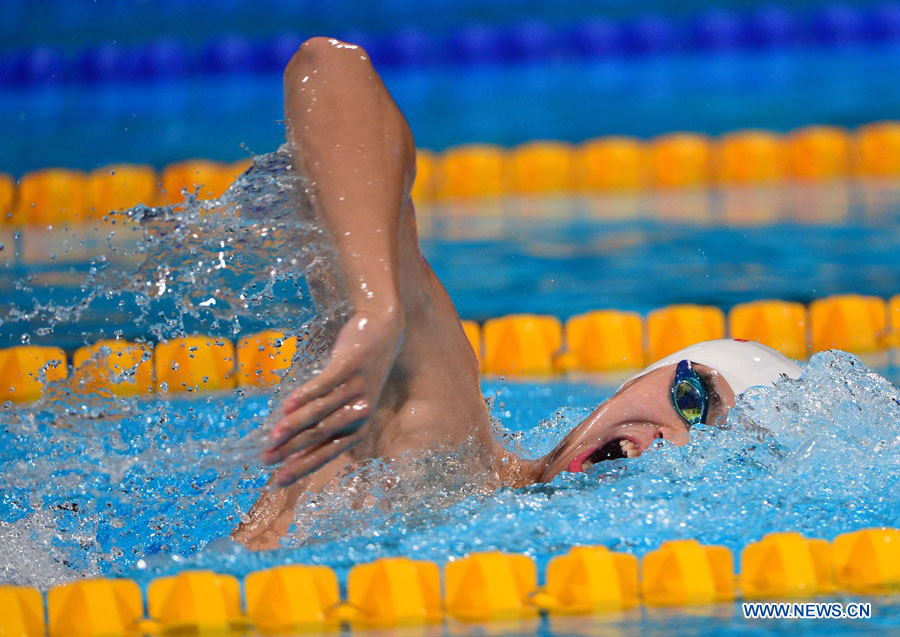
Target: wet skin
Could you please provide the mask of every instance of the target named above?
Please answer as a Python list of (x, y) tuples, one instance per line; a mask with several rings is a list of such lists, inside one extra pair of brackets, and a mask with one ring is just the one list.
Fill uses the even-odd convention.
[[(372, 458), (397, 456), (406, 451), (453, 449), (473, 437), (482, 453), (471, 460), (489, 469), (498, 484), (517, 486), (550, 480), (564, 470), (579, 471), (598, 449), (624, 439), (628, 455), (641, 454), (660, 438), (682, 446), (689, 440), (689, 430), (668, 399), (676, 366), (667, 366), (629, 383), (570, 432), (550, 454), (538, 460), (520, 459), (496, 443), (481, 392), (478, 364), (450, 298), (421, 253), (410, 192), (415, 176), (415, 147), (409, 127), (362, 48), (332, 39), (314, 38), (304, 43), (288, 64), (284, 76), (286, 131), (296, 167), (313, 185), (313, 206), (336, 246), (343, 288), (355, 311), (339, 332), (325, 370), (286, 398), (262, 459), (277, 467), (269, 484), (275, 487), (263, 493), (231, 537), (255, 549), (274, 548), (290, 526), (300, 494), (323, 489), (343, 468)], [(697, 365), (696, 369), (713, 390), (709, 422), (734, 404), (734, 394), (716, 371)], [(334, 283), (313, 282), (326, 287)]]

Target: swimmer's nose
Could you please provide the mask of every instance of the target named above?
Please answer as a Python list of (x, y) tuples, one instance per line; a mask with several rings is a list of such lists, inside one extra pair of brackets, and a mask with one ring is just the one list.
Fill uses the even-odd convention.
[(690, 434), (688, 426), (682, 422), (673, 420), (672, 422), (667, 422), (657, 425), (656, 439), (663, 439), (677, 446), (685, 446), (690, 440)]

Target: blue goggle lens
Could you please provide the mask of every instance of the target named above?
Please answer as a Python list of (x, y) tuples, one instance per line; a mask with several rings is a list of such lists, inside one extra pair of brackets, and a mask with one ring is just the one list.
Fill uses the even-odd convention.
[(683, 360), (678, 363), (675, 379), (671, 392), (673, 406), (678, 414), (690, 425), (705, 423), (708, 407), (708, 393), (702, 380), (692, 368), (690, 361)]

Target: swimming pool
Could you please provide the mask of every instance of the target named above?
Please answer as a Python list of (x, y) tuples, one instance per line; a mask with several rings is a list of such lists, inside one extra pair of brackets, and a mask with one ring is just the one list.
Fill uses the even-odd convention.
[[(900, 187), (846, 182), (821, 186), (789, 185), (760, 189), (742, 187), (596, 197), (587, 195), (505, 198), (501, 200), (423, 204), (419, 211), (423, 250), (464, 319), (480, 321), (517, 312), (547, 314), (563, 318), (605, 307), (643, 313), (675, 303), (697, 303), (728, 309), (740, 303), (773, 298), (804, 303), (834, 294), (854, 293), (889, 298), (897, 293), (900, 279), (897, 222), (900, 211)], [(121, 226), (112, 237), (104, 226), (63, 229), (0, 228), (3, 265), (0, 335), (0, 346), (20, 345), (24, 333), (32, 343), (75, 348), (89, 341), (116, 335), (129, 340), (146, 334), (147, 324), (132, 318), (140, 315), (131, 297), (96, 297), (62, 328), (49, 333), (41, 329), (51, 312), (35, 310), (53, 300), (58, 307), (76, 303), (84, 296), (81, 287), (97, 256), (103, 255), (103, 267), (125, 274), (140, 263), (140, 231)], [(265, 329), (267, 322), (247, 317), (242, 332)], [(188, 317), (188, 332), (202, 332), (206, 325), (194, 317)], [(19, 313), (14, 319), (9, 315), (14, 306)]]
[[(404, 458), (388, 468), (376, 463), (349, 479), (331, 499), (309, 501), (308, 508), (330, 512), (298, 523), (280, 550), (254, 554), (224, 539), (266, 480), (256, 454), (272, 391), (240, 387), (232, 393), (164, 394), (154, 398), (121, 399), (68, 382), (56, 383), (38, 404), (3, 411), (2, 578), (41, 589), (87, 575), (122, 574), (143, 584), (194, 568), (239, 575), (286, 563), (327, 564), (344, 583), (352, 566), (395, 555), (442, 562), (490, 549), (529, 555), (543, 573), (551, 557), (576, 544), (596, 544), (642, 556), (669, 540), (695, 538), (730, 549), (735, 554), (767, 533), (788, 530), (828, 539), (859, 528), (895, 525), (900, 511), (890, 496), (897, 482), (898, 389), (847, 354), (822, 353), (813, 360), (800, 381), (786, 381), (772, 391), (750, 392), (729, 417), (730, 429), (701, 428), (687, 448), (663, 447), (635, 461), (606, 462), (588, 473), (563, 475), (548, 485), (484, 493), (476, 477), (460, 473), (457, 456)], [(662, 222), (653, 217), (618, 224), (584, 215), (577, 200), (531, 200), (528, 205), (567, 211), (564, 217), (482, 214), (456, 226), (463, 210), (423, 211), (427, 251), (465, 313), (476, 318), (507, 311), (514, 297), (529, 310), (563, 309), (559, 314), (614, 301), (634, 310), (695, 295), (707, 303), (756, 298), (759, 288), (791, 298), (790, 279), (841, 281), (839, 259), (829, 262), (841, 237), (868, 249), (876, 277), (855, 265), (846, 267), (846, 280), (871, 282), (870, 292), (888, 295), (893, 280), (890, 227), (896, 211), (887, 205), (875, 216), (858, 206), (828, 222), (802, 226), (725, 228), (715, 224)], [(68, 297), (48, 293), (55, 304), (18, 317), (53, 327), (34, 336), (78, 343), (142, 328), (162, 339), (197, 330), (227, 334), (274, 326), (299, 328), (316, 320), (298, 277), (307, 261), (270, 272), (284, 287), (261, 285), (278, 259), (301, 244), (315, 254), (328, 254), (316, 232), (288, 213), (286, 199), (275, 197), (261, 215), (232, 216), (227, 207), (203, 204), (185, 211), (144, 211), (144, 231), (123, 242), (100, 241), (81, 264), (23, 259), (22, 246), (33, 240), (25, 229), (12, 241), (6, 267), (33, 280), (8, 289), (23, 302), (40, 290), (41, 276), (69, 278)], [(546, 450), (615, 389), (611, 382), (572, 378), (568, 382), (484, 380), (483, 386), (504, 443), (534, 456)], [(554, 618), (497, 629), (546, 633), (618, 628), (726, 630), (742, 620), (739, 607), (726, 604), (693, 616), (648, 610), (579, 621)], [(92, 323), (69, 311), (90, 296), (121, 310), (117, 319)], [(355, 489), (370, 489), (387, 475), (402, 477), (380, 495), (381, 507), (361, 511), (353, 507)], [(642, 244), (652, 253), (680, 249), (650, 277), (654, 288), (640, 287), (640, 264), (649, 262)], [(735, 266), (757, 275), (747, 290), (729, 290), (728, 279), (706, 274)], [(897, 622), (894, 597), (873, 597), (879, 627)], [(480, 293), (455, 273), (469, 268), (491, 274)], [(265, 177), (244, 185), (249, 193), (273, 187)], [(725, 241), (744, 247), (728, 253), (707, 247)], [(537, 272), (566, 284), (533, 283)], [(311, 347), (307, 357), (313, 365), (324, 353)], [(593, 298), (588, 281), (601, 281)]]
[[(664, 445), (639, 459), (605, 462), (585, 474), (560, 476), (550, 484), (486, 492), (480, 477), (462, 469), (468, 451), (376, 462), (350, 476), (328, 495), (309, 499), (280, 550), (253, 554), (225, 538), (257, 495), (268, 475), (257, 459), (265, 420), (285, 390), (255, 377), (245, 366), (286, 366), (281, 336), (255, 336), (270, 327), (298, 336), (295, 384), (325, 357), (322, 316), (341, 313), (341, 299), (313, 308), (302, 274), (317, 260), (332, 257), (316, 226), (294, 216), (277, 177), (279, 166), (264, 159), (264, 170), (218, 203), (193, 203), (186, 210), (142, 208), (83, 226), (89, 179), (111, 175), (73, 173), (42, 193), (71, 214), (37, 225), (26, 201), (0, 221), (0, 381), (21, 379), (27, 357), (5, 356), (13, 345), (61, 347), (62, 365), (38, 402), (0, 406), (0, 581), (56, 591), (27, 601), (52, 623), (82, 616), (68, 608), (59, 585), (99, 575), (124, 577), (117, 593), (100, 580), (94, 597), (84, 594), (95, 615), (152, 616), (170, 623), (172, 611), (159, 608), (165, 577), (186, 573), (172, 594), (227, 592), (221, 600), (231, 628), (248, 629), (254, 572), (299, 562), (337, 574), (329, 617), (341, 617), (356, 631), (366, 630), (351, 579), (361, 566), (395, 556), (462, 565), (466, 555), (497, 551), (524, 557), (538, 578), (521, 586), (514, 601), (525, 609), (513, 623), (459, 624), (448, 586), (443, 629), (452, 634), (797, 631), (798, 622), (747, 623), (739, 604), (726, 600), (735, 590), (749, 598), (754, 581), (753, 561), (741, 562), (766, 536), (774, 553), (762, 562), (762, 581), (787, 551), (805, 555), (820, 569), (824, 545), (769, 533), (794, 532), (832, 542), (836, 589), (817, 571), (815, 599), (874, 603), (874, 621), (829, 624), (829, 632), (900, 626), (895, 553), (879, 553), (897, 534), (845, 536), (872, 527), (899, 527), (900, 168), (887, 174), (858, 169), (861, 132), (827, 128), (780, 135), (811, 122), (851, 127), (896, 116), (900, 65), (896, 5), (790, 9), (778, 25), (820, 31), (772, 42), (744, 42), (727, 11), (682, 16), (639, 15), (627, 3), (603, 3), (622, 22), (591, 21), (578, 38), (614, 31), (613, 49), (571, 51), (563, 36), (586, 11), (581, 3), (556, 3), (552, 11), (505, 26), (511, 7), (443, 2), (445, 12), (417, 16), (418, 26), (397, 29), (397, 16), (411, 9), (394, 0), (375, 16), (368, 5), (336, 24), (362, 19), (385, 78), (423, 147), (420, 178), (431, 188), (417, 201), (424, 251), (466, 321), (499, 322), (521, 352), (498, 364), (498, 338), (468, 322), (471, 341), (483, 358), (482, 388), (495, 422), (497, 438), (528, 456), (544, 453), (630, 372), (679, 339), (697, 337), (682, 323), (701, 315), (706, 336), (737, 333), (735, 312), (760, 299), (779, 299), (773, 307), (799, 357), (838, 341), (863, 354), (820, 353), (807, 364), (801, 380), (747, 394), (729, 416), (728, 428), (699, 427), (688, 447)], [(271, 18), (289, 10), (272, 0), (256, 19), (227, 2), (207, 6), (208, 21), (186, 20), (182, 40), (151, 42), (152, 24), (182, 15), (189, 3), (172, 3), (147, 15), (147, 7), (107, 6), (104, 20), (145, 16), (114, 44), (97, 46), (76, 2), (56, 0), (51, 18), (30, 23), (25, 4), (10, 3), (3, 46), (25, 45), (23, 57), (0, 60), (0, 170), (17, 175), (54, 165), (88, 171), (121, 160), (142, 163), (135, 169), (157, 202), (162, 166), (194, 156), (227, 161), (276, 146), (283, 140), (277, 52), (298, 35), (267, 39), (284, 25)], [(705, 158), (698, 176), (670, 185), (641, 173), (634, 186), (578, 184), (572, 175), (547, 189), (551, 194), (490, 185), (487, 198), (461, 197), (426, 179), (423, 168), (448, 169), (453, 148), (466, 141), (510, 145), (541, 138), (577, 143), (612, 134), (633, 136), (623, 146), (650, 155), (673, 138), (642, 140), (680, 129), (711, 135), (764, 127), (714, 139), (691, 134), (681, 141)], [(641, 606), (574, 617), (555, 612), (550, 561), (576, 545), (600, 545), (625, 554), (618, 587), (643, 563)], [(633, 351), (599, 375), (577, 351), (573, 319), (602, 308), (638, 325)], [(685, 559), (713, 585), (701, 604), (661, 607), (651, 577), (653, 556)], [(143, 343), (112, 387), (81, 347), (112, 338)], [(801, 175), (781, 155), (803, 147), (803, 135), (826, 142), (822, 174)], [(537, 144), (571, 169), (590, 150), (590, 144)], [(70, 29), (68, 49), (34, 46), (28, 28)], [(308, 27), (332, 31), (335, 4), (304, 5)], [(236, 14), (261, 42), (219, 34), (221, 12)], [(488, 158), (506, 166), (535, 149), (486, 147)], [(889, 584), (876, 590), (859, 586), (865, 566), (886, 569)], [(440, 616), (440, 584), (419, 572), (431, 612)], [(515, 44), (514, 51), (469, 64), (486, 42)], [(733, 569), (700, 546), (665, 544), (694, 539), (727, 549)], [(171, 53), (158, 67), (120, 81), (127, 66)], [(370, 580), (376, 582), (377, 603), (394, 582), (386, 569)], [(661, 312), (683, 324), (659, 339)], [(460, 59), (440, 60), (435, 48), (460, 45)], [(15, 187), (0, 175), (0, 210)], [(889, 124), (885, 148), (899, 148), (897, 126)], [(0, 586), (0, 611), (20, 608)], [(771, 315), (744, 313), (744, 330)], [(550, 336), (515, 341), (536, 325)], [(423, 42), (421, 28), (453, 27)], [(375, 492), (379, 506), (359, 507), (365, 493)], [(741, 170), (723, 168), (726, 147)], [(409, 563), (394, 564), (407, 586)], [(725, 40), (702, 35), (711, 24)], [(269, 54), (261, 71), (252, 56)], [(139, 395), (116, 395), (127, 384)]]
[[(33, 431), (4, 415), (6, 439), (26, 444), (6, 447), (2, 463), (9, 488), (4, 492), (4, 579), (42, 587), (90, 574), (121, 574), (145, 584), (157, 577), (199, 568), (238, 575), (268, 567), (295, 562), (328, 565), (344, 580), (350, 566), (400, 554), (440, 562), (472, 552), (494, 549), (526, 553), (536, 559), (542, 572), (548, 559), (575, 544), (600, 544), (642, 555), (666, 540), (694, 537), (738, 551), (767, 532), (795, 530), (816, 538), (866, 526), (892, 524), (898, 513), (888, 494), (897, 480), (893, 436), (872, 460), (872, 445), (885, 436), (875, 424), (849, 432), (838, 425), (854, 406), (838, 404), (849, 396), (835, 391), (846, 380), (826, 370), (833, 361), (822, 365), (815, 381), (835, 412), (805, 420), (806, 432), (785, 417), (775, 443), (737, 432), (705, 431), (688, 447), (659, 449), (635, 462), (619, 461), (594, 472), (519, 491), (505, 490), (492, 494), (466, 493), (460, 477), (434, 463), (420, 462), (382, 512), (345, 512), (303, 531), (322, 534), (319, 540), (302, 546), (296, 539), (277, 552), (254, 554), (221, 540), (261, 484), (259, 469), (241, 470), (233, 461), (250, 459), (236, 443), (236, 436), (248, 434), (265, 408), (265, 397), (172, 399), (147, 404), (140, 415), (85, 417), (56, 413), (78, 427), (55, 431), (52, 442), (45, 423)], [(495, 398), (494, 411), (511, 435), (525, 435), (519, 444), (536, 452), (545, 449), (610, 391), (592, 384), (485, 382), (484, 392)], [(685, 622), (719, 630), (740, 621), (739, 610), (721, 607), (692, 618), (653, 611), (594, 618), (595, 622), (675, 628)], [(874, 597), (877, 619), (886, 627), (897, 621), (893, 598)], [(896, 405), (886, 412), (871, 402), (858, 401), (866, 420), (890, 417), (896, 422)], [(813, 405), (813, 394), (795, 389), (784, 393)], [(774, 404), (762, 398), (755, 407), (771, 413)], [(29, 472), (9, 476), (27, 457)], [(850, 392), (864, 389), (854, 376)]]

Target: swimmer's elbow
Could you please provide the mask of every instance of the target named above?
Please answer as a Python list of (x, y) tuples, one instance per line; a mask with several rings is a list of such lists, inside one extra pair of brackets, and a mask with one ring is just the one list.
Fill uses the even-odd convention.
[[(390, 152), (386, 157), (404, 170), (404, 187), (411, 188), (415, 167), (415, 148), (411, 132), (406, 122), (372, 65), (367, 52), (361, 47), (328, 37), (314, 37), (304, 42), (290, 60), (284, 74), (285, 108), (289, 139), (302, 145), (310, 145), (310, 137), (335, 141), (341, 135), (358, 143), (375, 143), (383, 137), (389, 138)], [(296, 126), (301, 120), (306, 126)]]
[(369, 57), (367, 52), (360, 46), (329, 37), (318, 36), (305, 40), (294, 54), (285, 69), (284, 78), (286, 86), (290, 86), (315, 72), (319, 70), (326, 70), (330, 67), (338, 68), (368, 63)]

